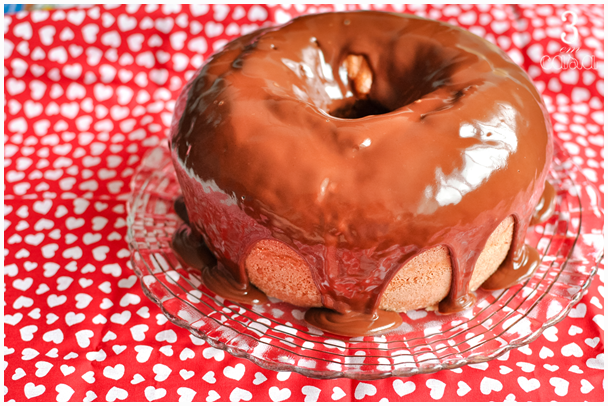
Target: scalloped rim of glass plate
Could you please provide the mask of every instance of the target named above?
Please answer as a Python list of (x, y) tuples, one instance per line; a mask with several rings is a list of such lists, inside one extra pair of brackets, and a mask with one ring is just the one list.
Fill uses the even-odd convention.
[[(548, 328), (562, 321), (568, 313), (581, 299), (599, 269), (599, 263), (603, 260), (604, 254), (603, 250), (596, 256), (594, 265), (587, 279), (565, 308), (541, 325), (537, 330), (533, 331), (525, 338), (519, 338), (517, 343), (509, 343), (490, 354), (472, 356), (453, 363), (438, 363), (427, 367), (413, 368), (406, 370), (395, 370), (384, 372), (375, 371), (371, 372), (351, 371), (319, 371), (300, 367), (291, 364), (272, 361), (267, 361), (245, 351), (230, 346), (213, 338), (203, 335), (189, 324), (183, 323), (167, 310), (159, 300), (148, 290), (143, 281), (142, 274), (134, 260), (134, 254), (140, 251), (133, 243), (132, 227), (135, 213), (132, 209), (136, 200), (143, 195), (143, 191), (148, 183), (148, 179), (137, 191), (131, 190), (131, 197), (128, 202), (127, 235), (131, 254), (130, 259), (143, 291), (146, 296), (159, 307), (167, 319), (177, 326), (186, 329), (194, 336), (205, 341), (212, 347), (223, 350), (236, 357), (246, 359), (265, 369), (281, 372), (295, 372), (307, 377), (318, 379), (332, 379), (345, 378), (361, 380), (375, 380), (393, 377), (408, 377), (420, 374), (430, 374), (444, 370), (455, 369), (471, 364), (486, 362), (496, 359), (506, 352), (529, 344), (535, 340)], [(583, 174), (568, 154), (560, 146), (559, 148), (581, 175)], [(134, 174), (134, 178), (139, 174), (143, 166), (139, 166)], [(574, 181), (569, 173), (569, 178), (575, 186), (582, 183)], [(577, 236), (577, 241), (580, 236), (581, 222)], [(241, 336), (242, 332), (232, 330)], [(575, 249), (573, 244), (571, 251)], [(324, 360), (328, 363), (332, 362)]]

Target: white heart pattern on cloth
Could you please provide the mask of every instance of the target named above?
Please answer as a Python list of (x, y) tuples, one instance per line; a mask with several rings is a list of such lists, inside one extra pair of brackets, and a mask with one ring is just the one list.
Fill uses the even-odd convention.
[(360, 382), (357, 386), (355, 390), (355, 394), (354, 395), (356, 400), (361, 400), (365, 397), (368, 396), (372, 396), (376, 395), (377, 391), (376, 387), (374, 385), (366, 383)]
[(331, 397), (332, 400), (336, 401), (345, 397), (346, 395), (346, 393), (339, 387), (334, 387), (333, 390)]
[(291, 391), (287, 388), (279, 389), (278, 387), (274, 386), (269, 389), (269, 395), (270, 399), (274, 402), (280, 402), (289, 399), (291, 395)]
[(266, 376), (262, 373), (261, 372), (257, 372), (255, 375), (253, 382), (254, 385), (259, 385), (267, 380)]
[(458, 388), (457, 392), (458, 396), (463, 396), (470, 392), (471, 390), (471, 388), (465, 382), (461, 381), (459, 381), (458, 384)]
[[(127, 5), (90, 5), (69, 9), (27, 11), (4, 15), (5, 82), (4, 197), (5, 229), (5, 400), (50, 402), (85, 401), (296, 401), (479, 401), (480, 391), (485, 401), (526, 400), (530, 395), (569, 401), (598, 401), (603, 394), (603, 305), (603, 267), (580, 300), (560, 323), (545, 329), (537, 340), (491, 361), (463, 366), (444, 373), (374, 381), (314, 380), (295, 373), (269, 371), (213, 347), (171, 323), (145, 295), (133, 270), (127, 238), (127, 208), (132, 178), (145, 153), (166, 142), (179, 91), (213, 53), (234, 37), (303, 14), (366, 8), (415, 14), (456, 24), (491, 41), (522, 66), (540, 90), (553, 123), (554, 137), (589, 181), (579, 192), (599, 207), (604, 191), (604, 79), (600, 74), (604, 61), (603, 7), (590, 5), (367, 5), (227, 5), (131, 4)], [(563, 19), (566, 9), (576, 14), (580, 49), (573, 54), (578, 59), (595, 57), (597, 68), (548, 71), (541, 68), (541, 58), (562, 53), (561, 34), (573, 35)], [(286, 326), (296, 338), (293, 342), (267, 341), (266, 346), (283, 345), (298, 356), (317, 351), (350, 353), (342, 338), (297, 341), (304, 336), (293, 326)], [(603, 246), (603, 224), (596, 224), (576, 241), (575, 250)], [(427, 321), (434, 317), (432, 310), (409, 310), (406, 319), (431, 335), (440, 331)], [(553, 298), (540, 299), (538, 318), (558, 316), (571, 304)], [(305, 325), (303, 309), (282, 308), (266, 315)], [(199, 294), (200, 279), (177, 268), (171, 279)], [(391, 370), (391, 355), (379, 357), (383, 371)], [(408, 362), (429, 362), (407, 354), (393, 354)], [(392, 340), (384, 336), (376, 345), (391, 349)], [(578, 229), (578, 213), (570, 213), (572, 230)], [(299, 368), (316, 368), (308, 359), (300, 359)], [(187, 305), (201, 306), (205, 297), (198, 295)], [(539, 291), (525, 286), (525, 294), (539, 298)], [(517, 379), (517, 385), (506, 386), (506, 379)], [(258, 321), (261, 330), (272, 331), (268, 325)], [(523, 335), (531, 326), (519, 323)], [(582, 226), (594, 215), (586, 212)], [(428, 347), (441, 355), (442, 348)], [(472, 335), (466, 343), (477, 343)]]
[(117, 380), (121, 379), (124, 375), (125, 371), (125, 368), (123, 364), (118, 364), (113, 367), (111, 366), (106, 366), (103, 371), (103, 375), (108, 378), (110, 379)]
[(416, 386), (414, 382), (410, 381), (408, 381), (404, 382), (398, 379), (397, 379), (393, 381), (393, 388), (397, 394), (401, 397), (412, 393), (416, 390)]
[(556, 377), (552, 377), (554, 378), (550, 378), (549, 382), (553, 387), (554, 385), (554, 390), (555, 394), (561, 397), (566, 396), (568, 392), (569, 386), (569, 382), (566, 380), (562, 378)]
[(228, 366), (224, 368), (223, 373), (225, 377), (238, 381), (244, 376), (245, 372), (245, 367), (242, 363), (238, 363), (236, 366), (232, 367), (233, 366)]
[(540, 382), (536, 379), (534, 378), (528, 379), (522, 376), (517, 378), (517, 381), (520, 387), (527, 393), (535, 390), (539, 388), (540, 388)]
[(306, 385), (308, 386), (303, 386), (301, 390), (302, 394), (305, 395), (304, 402), (317, 402), (318, 399), (321, 391), (322, 390), (315, 386)]
[(125, 390), (121, 388), (117, 387), (112, 387), (107, 393), (105, 399), (108, 402), (113, 402), (117, 400), (125, 400), (128, 396), (128, 392)]
[(27, 399), (29, 399), (37, 397), (41, 395), (45, 392), (46, 389), (44, 385), (35, 385), (34, 383), (28, 382), (24, 387), (25, 395)]
[[(229, 398), (231, 402), (238, 402), (242, 400), (244, 401), (248, 401), (252, 399), (252, 395), (249, 391), (236, 387), (230, 394)], [(217, 393), (214, 394), (217, 395)]]
[(196, 394), (197, 392), (189, 388), (185, 387), (181, 387), (177, 389), (177, 394), (179, 394), (180, 395), (179, 402), (191, 402)]
[(443, 397), (446, 386), (447, 385), (443, 382), (439, 380), (435, 379), (430, 379), (426, 381), (426, 386), (430, 389), (431, 389), (430, 393), (430, 397), (435, 400), (439, 400)]

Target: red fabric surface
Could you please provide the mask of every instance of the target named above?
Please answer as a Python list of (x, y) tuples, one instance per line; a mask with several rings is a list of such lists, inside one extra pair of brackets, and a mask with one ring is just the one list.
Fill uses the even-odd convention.
[[(345, 379), (318, 381), (293, 373), (276, 373), (215, 349), (167, 321), (156, 305), (145, 297), (130, 265), (126, 234), (126, 206), (131, 176), (145, 152), (165, 141), (173, 105), (181, 87), (210, 54), (231, 39), (264, 24), (283, 23), (294, 15), (335, 10), (329, 7), (129, 5), (24, 13), (5, 17), (5, 123), (5, 206), (4, 399), (20, 401), (115, 401), (314, 400), (465, 401), (539, 400), (596, 401), (603, 399), (604, 304), (603, 265), (581, 301), (562, 322), (546, 330), (536, 341), (489, 362), (433, 374), (366, 382)], [(418, 6), (396, 7), (397, 10), (458, 24), (497, 44), (528, 72), (543, 94), (552, 117), (557, 142), (565, 146), (590, 182), (598, 186), (603, 200), (603, 63), (604, 35), (602, 6)], [(574, 11), (581, 40), (578, 58), (595, 56), (596, 69), (544, 71), (538, 63), (543, 55), (556, 56), (564, 45), (559, 35), (573, 32), (561, 18), (566, 9)], [(595, 225), (603, 243), (602, 224)]]

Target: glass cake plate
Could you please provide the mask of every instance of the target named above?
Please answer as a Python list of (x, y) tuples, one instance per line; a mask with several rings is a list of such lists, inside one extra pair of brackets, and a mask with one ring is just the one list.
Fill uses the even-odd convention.
[(490, 292), (477, 290), (478, 300), (472, 308), (447, 316), (424, 310), (411, 311), (402, 314), (404, 322), (399, 328), (381, 335), (349, 339), (322, 332), (304, 322), (305, 309), (270, 298), (270, 303), (263, 305), (242, 305), (217, 296), (202, 284), (200, 270), (184, 268), (170, 247), (172, 235), (182, 222), (173, 210), (173, 202), (181, 194), (167, 147), (159, 147), (150, 151), (143, 160), (131, 183), (132, 194), (128, 207), (128, 235), (132, 263), (145, 294), (158, 305), (169, 320), (215, 347), (274, 371), (291, 371), (315, 378), (350, 378), (366, 380), (433, 372), (491, 360), (514, 348), (525, 345), (536, 339), (544, 330), (563, 319), (574, 304), (579, 301), (594, 275), (603, 256), (603, 214), (599, 191), (590, 184), (565, 152), (557, 144), (549, 179), (558, 194), (555, 214), (546, 222), (528, 229), (527, 243), (537, 247), (542, 257), (541, 265), (528, 281), (508, 289)]

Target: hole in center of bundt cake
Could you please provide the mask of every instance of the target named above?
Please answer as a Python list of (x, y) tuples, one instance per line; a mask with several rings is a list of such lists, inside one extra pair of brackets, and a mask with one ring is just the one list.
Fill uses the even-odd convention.
[[(339, 66), (340, 76), (348, 89), (345, 97), (332, 100), (326, 111), (336, 118), (357, 119), (372, 115), (386, 114), (425, 98), (436, 100), (437, 104), (441, 104), (440, 109), (452, 104), (462, 96), (461, 87), (453, 82), (453, 75), (463, 66), (467, 66), (474, 62), (474, 57), (459, 54), (455, 50), (447, 49), (429, 41), (419, 41), (406, 50), (400, 48), (391, 50), (390, 57), (369, 57), (368, 55), (348, 54)], [(435, 92), (443, 90), (440, 94)], [(373, 50), (370, 55), (375, 55)]]
[(339, 118), (353, 119), (367, 117), (365, 116), (385, 114), (391, 111), (372, 99), (356, 99), (355, 100), (351, 100), (329, 112), (333, 116)]
[(365, 117), (371, 115), (378, 115), (390, 112), (391, 111), (377, 101), (369, 97), (373, 81), (373, 72), (365, 56), (352, 54), (347, 56), (342, 65), (342, 69), (346, 70), (354, 97), (341, 100), (342, 101), (329, 112), (333, 117), (353, 119)]

